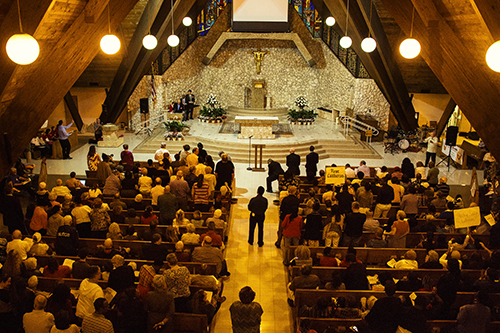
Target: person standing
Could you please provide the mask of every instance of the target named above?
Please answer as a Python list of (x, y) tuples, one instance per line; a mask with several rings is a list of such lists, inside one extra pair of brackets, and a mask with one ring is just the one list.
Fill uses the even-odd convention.
[(347, 247), (354, 246), (352, 247), (357, 247), (363, 233), (363, 226), (366, 220), (366, 215), (359, 212), (359, 203), (354, 201), (351, 205), (352, 213), (346, 215), (344, 222), (344, 233), (342, 241), (342, 246)]
[(253, 197), (250, 201), (248, 205), (248, 210), (251, 212), (250, 217), (250, 222), (248, 243), (253, 246), (254, 237), (254, 233), (256, 225), (258, 224), (258, 246), (261, 247), (264, 245), (263, 238), (263, 228), (265, 217), (265, 213), (268, 207), (268, 202), (267, 198), (263, 197), (264, 192), (264, 188), (260, 185), (257, 190), (257, 196)]
[(263, 309), (259, 303), (253, 301), (255, 298), (255, 292), (248, 286), (241, 288), (239, 295), (239, 301), (235, 301), (230, 307), (230, 311), (233, 333), (260, 332), (261, 317), (263, 313)]
[(436, 163), (436, 155), (438, 147), (439, 140), (436, 136), (436, 131), (433, 131), (430, 136), (423, 141), (427, 143), (427, 147), (425, 165), (427, 168), (430, 159), (431, 160), (435, 163)]
[(188, 94), (185, 97), (185, 104), (186, 108), (184, 120), (194, 119), (193, 118), (193, 113), (195, 98), (195, 96), (193, 95), (191, 90), (188, 90)]
[(317, 169), (317, 164), (319, 161), (319, 156), (315, 151), (314, 153), (315, 148), (314, 146), (310, 146), (310, 152), (306, 157), (306, 166), (305, 164), (307, 177), (309, 182), (313, 182), (312, 181), (316, 175)]
[(296, 149), (292, 148), (290, 149), (290, 153), (286, 158), (286, 164), (288, 168), (295, 176), (299, 176), (300, 174), (300, 167), (299, 169), (300, 163), (300, 156), (296, 154), (295, 155), (295, 150)]
[(74, 132), (69, 132), (65, 131), (72, 126), (74, 122), (72, 122), (68, 125), (63, 125), (63, 121), (59, 119), (57, 130), (58, 128), (58, 138), (62, 149), (63, 159), (73, 159), (70, 156), (71, 149), (71, 145), (68, 138)]
[(267, 192), (273, 193), (272, 192), (272, 182), (279, 179), (279, 175), (284, 174), (284, 172), (279, 162), (277, 162), (271, 159), (268, 159), (268, 177), (266, 178), (267, 188)]
[(134, 164), (134, 158), (133, 153), (128, 150), (129, 148), (128, 144), (124, 144), (123, 147), (124, 150), (121, 153), (121, 163), (123, 166), (125, 171), (132, 171)]

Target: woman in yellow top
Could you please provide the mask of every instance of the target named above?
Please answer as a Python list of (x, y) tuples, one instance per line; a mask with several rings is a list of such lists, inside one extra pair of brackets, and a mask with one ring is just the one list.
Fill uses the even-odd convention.
[(92, 145), (89, 148), (89, 153), (88, 151), (87, 159), (88, 169), (91, 171), (97, 171), (97, 167), (100, 162), (101, 162), (101, 158), (99, 154), (96, 151), (96, 147)]

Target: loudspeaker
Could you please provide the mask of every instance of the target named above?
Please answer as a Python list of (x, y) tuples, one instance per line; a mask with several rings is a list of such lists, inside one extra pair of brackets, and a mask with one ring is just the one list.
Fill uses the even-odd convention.
[(149, 102), (148, 98), (141, 98), (140, 101), (140, 113), (145, 114), (149, 113)]
[(458, 127), (456, 126), (450, 126), (447, 128), (446, 141), (446, 145), (451, 146), (455, 146), (456, 144), (458, 132)]

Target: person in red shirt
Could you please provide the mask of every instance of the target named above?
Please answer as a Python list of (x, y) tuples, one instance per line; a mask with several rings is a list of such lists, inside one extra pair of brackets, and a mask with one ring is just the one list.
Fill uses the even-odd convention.
[(204, 234), (201, 235), (200, 240), (202, 240), (206, 237), (204, 236), (210, 236), (212, 239), (212, 246), (223, 248), (222, 245), (223, 247), (222, 237), (219, 235), (215, 233), (215, 223), (212, 221), (210, 221), (207, 226), (208, 230), (208, 232)]
[(54, 257), (50, 257), (48, 261), (48, 265), (44, 268), (43, 272), (43, 276), (45, 277), (56, 278), (67, 278), (71, 277), (71, 268), (67, 266), (61, 265), (59, 265), (57, 261)]
[(323, 255), (320, 260), (320, 266), (329, 267), (336, 267), (338, 266), (338, 262), (335, 256), (332, 252), (332, 248), (330, 247), (325, 247), (324, 252), (323, 250)]
[(290, 246), (298, 246), (301, 235), (302, 228), (303, 224), (303, 218), (300, 216), (298, 216), (298, 207), (294, 207), (294, 209), (292, 213), (285, 216), (284, 220), (282, 221), (284, 249), (284, 259), (283, 264), (289, 267), (291, 258), (289, 256), (289, 250)]

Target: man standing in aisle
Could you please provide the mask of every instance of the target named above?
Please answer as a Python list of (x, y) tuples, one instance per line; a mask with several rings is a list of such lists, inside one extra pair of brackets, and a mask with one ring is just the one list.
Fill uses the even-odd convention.
[(185, 105), (186, 107), (184, 120), (194, 119), (193, 118), (193, 110), (194, 108), (195, 96), (193, 95), (191, 90), (188, 90), (188, 94), (185, 97)]
[(315, 151), (314, 153), (315, 148), (314, 146), (310, 146), (310, 152), (306, 157), (306, 172), (308, 180), (311, 184), (313, 180), (316, 175), (317, 169), (317, 164), (319, 161), (319, 156)]
[(300, 167), (299, 169), (300, 163), (300, 156), (296, 154), (295, 155), (295, 150), (296, 149), (292, 148), (290, 149), (290, 153), (286, 158), (286, 164), (288, 168), (288, 170), (291, 170), (295, 176), (299, 176), (300, 174)]
[(250, 222), (248, 243), (253, 246), (255, 226), (258, 224), (258, 246), (261, 247), (264, 245), (263, 238), (263, 226), (265, 218), (265, 213), (268, 207), (268, 202), (267, 198), (263, 197), (264, 191), (264, 187), (259, 186), (257, 192), (257, 196), (253, 197), (250, 201), (248, 205), (248, 209), (251, 213), (250, 214)]
[(71, 149), (71, 145), (68, 138), (73, 132), (68, 133), (66, 130), (72, 126), (74, 122), (72, 122), (68, 125), (63, 125), (63, 121), (59, 119), (58, 126), (58, 138), (62, 149), (63, 159), (71, 159), (73, 158), (69, 156)]
[(435, 163), (436, 163), (436, 155), (438, 147), (439, 140), (436, 136), (436, 131), (434, 131), (430, 134), (432, 135), (428, 137), (423, 141), (427, 143), (427, 150), (426, 154), (425, 167), (427, 167), (430, 159), (431, 160)]

